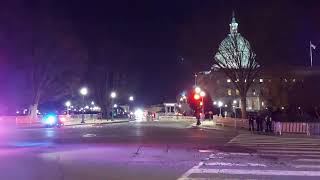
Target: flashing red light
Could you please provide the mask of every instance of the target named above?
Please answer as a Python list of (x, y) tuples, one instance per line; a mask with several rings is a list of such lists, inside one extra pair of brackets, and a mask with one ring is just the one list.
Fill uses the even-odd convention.
[(200, 95), (198, 94), (194, 94), (194, 98), (195, 100), (199, 100), (200, 99)]

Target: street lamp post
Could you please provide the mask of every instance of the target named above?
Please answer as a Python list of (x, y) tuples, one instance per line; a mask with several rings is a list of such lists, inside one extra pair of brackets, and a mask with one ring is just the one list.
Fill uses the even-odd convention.
[(220, 110), (219, 116), (222, 116), (221, 112), (222, 114), (221, 109), (221, 108), (223, 105), (223, 104), (220, 100), (218, 103), (218, 108), (219, 106)]
[(204, 99), (205, 95), (206, 95), (204, 91), (202, 91), (201, 90), (200, 95), (202, 99), (202, 112), (204, 115)]
[(81, 123), (85, 123), (84, 112), (85, 107), (84, 109), (85, 103), (85, 97), (88, 93), (88, 89), (85, 87), (84, 87), (80, 89), (80, 93), (82, 96), (82, 102), (83, 106), (82, 113), (82, 118)]
[(112, 121), (114, 119), (113, 110), (114, 104), (113, 106), (114, 100), (117, 96), (116, 92), (112, 91), (110, 95), (111, 99), (111, 104), (112, 110), (111, 111), (111, 115)]
[(235, 119), (236, 117), (236, 107), (237, 101), (235, 99), (233, 102), (233, 108), (235, 115)]

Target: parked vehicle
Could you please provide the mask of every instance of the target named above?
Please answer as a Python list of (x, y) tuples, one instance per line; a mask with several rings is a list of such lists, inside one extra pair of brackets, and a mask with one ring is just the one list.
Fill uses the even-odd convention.
[(60, 127), (64, 126), (65, 118), (64, 116), (60, 116), (56, 114), (52, 113), (50, 113), (48, 114), (44, 116), (43, 115), (42, 123), (44, 123), (45, 127), (56, 127), (60, 128)]

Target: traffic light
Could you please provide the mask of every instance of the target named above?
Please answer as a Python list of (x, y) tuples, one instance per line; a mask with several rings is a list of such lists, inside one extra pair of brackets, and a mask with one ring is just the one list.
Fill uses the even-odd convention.
[(195, 100), (199, 100), (200, 99), (200, 95), (198, 94), (194, 94), (194, 98)]

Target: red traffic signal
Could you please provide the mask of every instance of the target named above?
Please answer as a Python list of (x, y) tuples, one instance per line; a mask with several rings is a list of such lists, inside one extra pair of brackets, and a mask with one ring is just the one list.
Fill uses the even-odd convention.
[(200, 99), (200, 95), (198, 94), (194, 94), (194, 98), (195, 100), (199, 100)]

